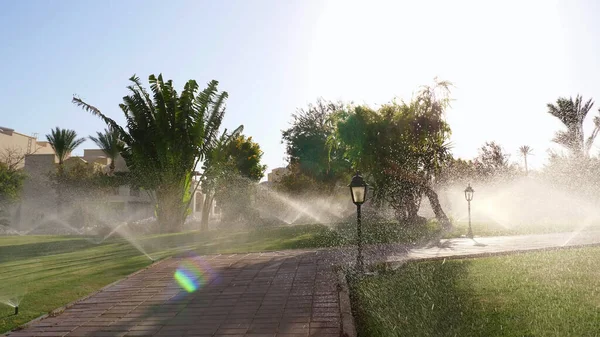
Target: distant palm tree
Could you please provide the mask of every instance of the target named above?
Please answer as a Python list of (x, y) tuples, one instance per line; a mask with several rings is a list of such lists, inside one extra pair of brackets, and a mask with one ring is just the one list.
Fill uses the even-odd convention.
[(110, 174), (113, 174), (115, 169), (115, 161), (123, 147), (119, 139), (118, 131), (114, 130), (105, 129), (103, 133), (98, 131), (96, 137), (92, 136), (89, 137), (107, 156), (110, 160), (109, 170)]
[(591, 98), (583, 104), (581, 95), (577, 95), (574, 101), (572, 97), (568, 98), (561, 97), (557, 99), (556, 104), (551, 103), (547, 104), (548, 112), (552, 115), (556, 117), (567, 127), (567, 131), (558, 131), (553, 141), (563, 146), (569, 150), (576, 156), (588, 156), (591, 147), (600, 129), (600, 118), (596, 116), (593, 120), (595, 127), (591, 135), (585, 140), (584, 138), (583, 123), (588, 113), (591, 109), (594, 103)]
[(46, 138), (58, 158), (59, 163), (59, 173), (62, 174), (63, 164), (69, 155), (73, 152), (75, 148), (82, 144), (86, 140), (83, 138), (77, 138), (77, 134), (74, 130), (64, 129), (57, 127), (51, 130), (51, 133), (46, 135)]
[(525, 164), (526, 174), (528, 174), (528, 167), (527, 160), (527, 156), (532, 154), (533, 152), (533, 151), (529, 146), (525, 145), (519, 148), (520, 153), (523, 155)]
[(62, 182), (64, 171), (63, 163), (74, 149), (83, 143), (86, 139), (82, 138), (77, 138), (77, 134), (74, 130), (64, 129), (57, 127), (51, 131), (51, 133), (46, 135), (47, 140), (51, 146), (59, 160), (58, 167), (58, 185), (56, 186), (58, 195), (57, 204), (57, 211), (59, 215), (62, 213), (62, 205), (64, 197), (63, 189), (64, 189)]

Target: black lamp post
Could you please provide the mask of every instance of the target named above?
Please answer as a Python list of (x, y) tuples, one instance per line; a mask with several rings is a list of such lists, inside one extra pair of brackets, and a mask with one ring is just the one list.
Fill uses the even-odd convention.
[(367, 194), (368, 186), (360, 174), (360, 172), (356, 172), (356, 174), (353, 178), (349, 186), (353, 203), (357, 206), (357, 247), (358, 251), (357, 256), (357, 268), (359, 272), (362, 272), (364, 267), (362, 252), (362, 239), (361, 216), (361, 206), (364, 202)]
[(472, 239), (473, 239), (473, 235), (471, 223), (471, 209), (470, 204), (473, 198), (474, 191), (470, 184), (467, 187), (464, 192), (465, 193), (465, 197), (468, 203), (468, 219), (469, 223), (468, 232), (468, 237)]

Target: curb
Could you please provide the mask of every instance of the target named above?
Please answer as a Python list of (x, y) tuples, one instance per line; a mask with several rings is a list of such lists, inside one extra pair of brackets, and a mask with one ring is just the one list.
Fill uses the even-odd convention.
[(12, 333), (14, 333), (27, 327), (31, 324), (45, 319), (49, 317), (53, 317), (59, 315), (66, 310), (78, 303), (98, 294), (111, 287), (134, 276), (163, 262), (171, 259), (173, 257), (169, 257), (162, 259), (155, 262), (146, 267), (145, 267), (107, 285), (94, 292), (83, 297), (51, 311), (48, 313), (36, 318), (0, 335), (0, 337), (8, 337)]
[(354, 319), (351, 308), (351, 304), (349, 294), (349, 290), (346, 277), (343, 271), (339, 270), (337, 273), (338, 281), (338, 291), (340, 307), (341, 321), (341, 326), (340, 337), (355, 337), (357, 336)]

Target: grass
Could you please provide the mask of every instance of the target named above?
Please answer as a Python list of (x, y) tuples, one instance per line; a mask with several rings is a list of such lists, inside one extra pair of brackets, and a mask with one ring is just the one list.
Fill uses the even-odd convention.
[[(513, 227), (506, 227), (496, 223), (488, 223), (474, 222), (472, 225), (472, 229), (475, 236), (500, 236), (553, 233), (579, 231), (577, 230), (587, 231), (600, 230), (600, 224), (590, 224), (589, 226), (581, 227), (580, 225), (570, 224), (536, 224), (538, 225), (529, 224), (517, 225)], [(444, 234), (444, 238), (452, 238), (466, 236), (468, 232), (468, 222), (455, 222), (452, 230)]]
[[(150, 265), (151, 261), (125, 240), (109, 240), (97, 245), (88, 238), (69, 236), (0, 236), (0, 301), (11, 299), (18, 295), (24, 295), (18, 316), (13, 315), (14, 309), (6, 305), (0, 305), (0, 333), (8, 331), (35, 318), (89, 294), (140, 269)], [(333, 231), (326, 227), (313, 225), (275, 228), (246, 231), (216, 231), (205, 233), (192, 232), (151, 236), (140, 239), (139, 243), (153, 258), (160, 259), (187, 250), (193, 250), (200, 254), (253, 252), (300, 248), (325, 247), (341, 244), (345, 241)]]
[[(13, 309), (0, 303), (0, 333), (10, 330), (30, 320), (91, 293), (148, 265), (152, 262), (125, 240), (109, 240), (97, 245), (88, 238), (69, 236), (47, 236), (10, 236), (0, 237), (0, 302), (21, 293), (25, 295), (20, 307), (20, 315), (12, 316)], [(334, 229), (321, 225), (309, 225), (265, 228), (242, 231), (223, 230), (206, 233), (192, 232), (149, 236), (139, 240), (141, 246), (156, 260), (187, 250), (192, 250), (200, 254), (258, 252), (291, 249), (341, 246), (355, 243), (355, 224), (339, 225)], [(438, 230), (433, 222), (421, 228), (404, 229), (393, 223), (365, 223), (363, 229), (365, 243), (416, 242)], [(474, 229), (476, 234), (502, 235), (506, 233), (491, 229), (489, 225), (475, 224)], [(466, 227), (459, 224), (451, 235), (458, 236)]]
[[(0, 333), (8, 331), (22, 324), (91, 293), (148, 265), (152, 262), (125, 240), (109, 240), (97, 245), (89, 238), (74, 236), (47, 236), (10, 236), (0, 237), (0, 302), (11, 298), (18, 294), (24, 294), (18, 317), (13, 315), (14, 309), (6, 305), (0, 305)], [(323, 225), (294, 226), (266, 228), (241, 231), (222, 230), (205, 233), (192, 232), (151, 236), (139, 239), (140, 244), (155, 260), (188, 250), (192, 250), (199, 254), (237, 253), (338, 246), (355, 243), (355, 225), (338, 226), (335, 230)], [(392, 223), (365, 225), (365, 239), (366, 243), (411, 241), (424, 234), (426, 229), (406, 231)]]
[(358, 279), (350, 279), (352, 304), (360, 336), (596, 336), (600, 335), (600, 256), (600, 246), (567, 250), (539, 252), (487, 258), (409, 263), (394, 271), (384, 271), (377, 275)]

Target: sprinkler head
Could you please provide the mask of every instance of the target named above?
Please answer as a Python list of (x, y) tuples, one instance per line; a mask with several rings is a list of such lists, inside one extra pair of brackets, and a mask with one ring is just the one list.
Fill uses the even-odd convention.
[(14, 315), (18, 315), (19, 310), (19, 306), (15, 306), (15, 311)]

